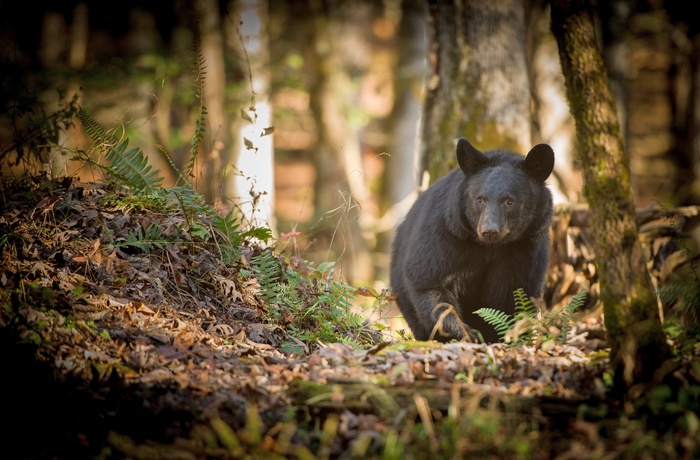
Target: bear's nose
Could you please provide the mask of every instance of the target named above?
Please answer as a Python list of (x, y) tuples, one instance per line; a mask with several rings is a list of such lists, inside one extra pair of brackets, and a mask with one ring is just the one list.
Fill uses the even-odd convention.
[(486, 240), (492, 240), (496, 239), (499, 235), (499, 232), (496, 230), (486, 230), (481, 232), (481, 236)]

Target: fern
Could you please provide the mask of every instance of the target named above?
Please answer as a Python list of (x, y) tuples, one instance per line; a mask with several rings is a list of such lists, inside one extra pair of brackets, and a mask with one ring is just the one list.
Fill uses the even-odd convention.
[(225, 240), (225, 244), (220, 246), (221, 257), (224, 262), (230, 264), (234, 264), (240, 256), (241, 252), (238, 248), (244, 239), (239, 229), (240, 225), (232, 210), (229, 213), (223, 216), (217, 214), (214, 220), (214, 227), (222, 236)]
[(566, 342), (566, 338), (572, 327), (571, 322), (573, 314), (584, 305), (587, 297), (587, 293), (585, 290), (581, 290), (571, 298), (568, 304), (561, 311), (558, 316), (561, 322), (561, 331), (558, 339), (563, 343)]
[(314, 307), (321, 308), (321, 317), (330, 324), (341, 329), (346, 329), (360, 325), (362, 321), (358, 322), (351, 312), (352, 302), (355, 298), (354, 293), (355, 289), (343, 283), (336, 281), (330, 281), (319, 297)]
[(517, 320), (525, 318), (537, 318), (537, 310), (535, 306), (532, 301), (526, 293), (522, 288), (517, 288), (513, 293), (515, 304), (514, 320)]
[(522, 288), (518, 288), (513, 293), (515, 305), (514, 315), (510, 315), (502, 311), (491, 308), (482, 308), (474, 312), (495, 329), (500, 339), (504, 339), (507, 333), (514, 329), (516, 324), (520, 324), (524, 330), (519, 332), (516, 344), (522, 344), (530, 342), (536, 337), (537, 330), (546, 331), (556, 321), (560, 321), (562, 325), (558, 340), (562, 343), (566, 343), (566, 337), (571, 328), (571, 320), (573, 313), (585, 303), (587, 292), (583, 290), (573, 296), (567, 305), (561, 309), (553, 312), (538, 322), (538, 309)]
[(110, 134), (98, 123), (81, 107), (78, 110), (78, 116), (86, 133), (95, 141), (108, 142), (115, 144), (117, 140)]
[(173, 188), (179, 188), (181, 183), (186, 187), (194, 190), (189, 182), (183, 174), (182, 170), (177, 166), (172, 158), (163, 145), (157, 143), (156, 146), (161, 153), (173, 172), (177, 175), (177, 179)]
[[(119, 142), (87, 113), (81, 107), (79, 116), (88, 135), (106, 151), (106, 156), (110, 163), (107, 167), (87, 158), (79, 158), (99, 168), (114, 182), (137, 192), (139, 197), (155, 197), (155, 200), (150, 200), (156, 208), (158, 203), (170, 202), (179, 204), (187, 220), (188, 227), (187, 231), (193, 236), (199, 236), (206, 241), (211, 235), (209, 227), (201, 223), (202, 217), (214, 218), (214, 227), (224, 238), (227, 243), (219, 246), (222, 259), (225, 263), (236, 264), (240, 254), (239, 246), (246, 240), (257, 239), (265, 243), (272, 237), (271, 230), (265, 227), (253, 227), (242, 233), (233, 212), (221, 217), (188, 182), (183, 185), (165, 189), (160, 188), (163, 178), (159, 176), (160, 171), (151, 167), (140, 149), (136, 148), (127, 150), (128, 140)], [(147, 251), (154, 248), (140, 242), (147, 236), (134, 232), (123, 246), (135, 246)], [(198, 68), (203, 73), (203, 58), (200, 54)], [(180, 173), (178, 183), (184, 176)], [(197, 93), (201, 96), (201, 85)], [(198, 128), (200, 135), (204, 131)], [(203, 74), (199, 84), (202, 85)], [(188, 168), (192, 166), (193, 158)], [(200, 121), (205, 122), (203, 117)]]
[[(55, 112), (47, 114), (42, 110), (35, 112), (38, 97), (37, 92), (30, 92), (28, 87), (24, 85), (13, 85), (12, 92), (5, 92), (10, 87), (3, 86), (3, 94), (8, 96), (12, 94), (13, 103), (9, 104), (9, 100), (4, 100), (7, 104), (3, 104), (0, 110), (0, 116), (15, 120), (11, 125), (3, 126), (4, 134), (0, 148), (0, 161), (6, 166), (14, 166), (25, 160), (25, 155), (32, 159), (36, 159), (43, 163), (53, 148), (59, 147), (59, 138), (61, 133), (65, 131), (74, 124), (74, 118), (77, 113), (80, 93), (76, 92), (68, 99), (64, 91), (59, 89), (59, 107)], [(10, 74), (3, 74), (3, 84), (7, 82)], [(10, 153), (14, 153), (15, 158), (10, 160)]]
[(112, 174), (130, 187), (141, 191), (159, 189), (163, 180), (159, 173), (160, 171), (151, 167), (148, 163), (146, 158), (142, 151), (137, 147), (127, 151), (128, 139), (126, 139), (116, 147), (108, 147), (106, 157), (111, 166), (110, 170)]
[(355, 333), (364, 323), (364, 317), (351, 311), (355, 288), (331, 279), (333, 273), (332, 264), (321, 264), (316, 270), (306, 261), (304, 274), (290, 268), (284, 268), (283, 263), (268, 250), (251, 258), (254, 273), (260, 286), (259, 297), (266, 303), (267, 321), (274, 323), (280, 322), (294, 337), (308, 344), (312, 344), (318, 341), (325, 342), (340, 342), (358, 344), (359, 336)]
[(281, 292), (282, 269), (278, 260), (268, 251), (264, 251), (256, 255), (251, 258), (254, 273), (261, 288), (259, 295), (261, 299), (267, 302), (277, 302)]
[(474, 313), (480, 316), (488, 324), (494, 327), (500, 339), (502, 340), (507, 332), (508, 332), (512, 329), (516, 322), (514, 317), (500, 310), (492, 308), (482, 308), (475, 311)]
[(238, 231), (239, 225), (238, 221), (232, 211), (224, 216), (219, 215), (215, 218), (214, 223), (215, 228), (225, 236), (231, 244), (238, 244), (240, 241), (240, 232)]
[(206, 68), (202, 47), (199, 25), (195, 22), (193, 33), (193, 51), (195, 55), (195, 60), (192, 67), (195, 74), (195, 97), (200, 101), (195, 120), (195, 131), (191, 142), (190, 155), (188, 162), (183, 172), (183, 176), (193, 176), (195, 164), (199, 151), (199, 144), (203, 141), (206, 130), (206, 120), (207, 110), (204, 103), (203, 92), (205, 82)]
[(186, 216), (189, 218), (197, 218), (206, 217), (215, 218), (218, 214), (205, 200), (203, 196), (190, 185), (188, 184), (182, 186), (177, 186), (166, 189), (169, 199), (173, 200), (173, 198), (178, 202)]
[(272, 236), (271, 230), (267, 227), (253, 227), (248, 230), (242, 233), (241, 234), (241, 238), (246, 240), (249, 239), (257, 239), (265, 243), (269, 240)]
[(105, 150), (107, 160), (111, 163), (108, 168), (93, 161), (91, 164), (100, 168), (117, 183), (123, 186), (140, 191), (149, 191), (161, 188), (163, 178), (159, 175), (160, 171), (151, 167), (142, 151), (138, 148), (127, 150), (128, 144), (128, 139), (119, 142), (92, 118), (84, 109), (80, 108), (78, 112), (78, 116), (82, 123), (86, 132), (98, 146)]
[(162, 249), (167, 244), (174, 241), (162, 236), (163, 229), (159, 224), (152, 223), (143, 232), (140, 226), (133, 232), (128, 233), (124, 242), (119, 242), (115, 243), (115, 247), (135, 247), (147, 253), (154, 249)]
[(352, 302), (355, 298), (354, 294), (355, 289), (348, 285), (337, 281), (333, 281), (328, 289), (325, 291), (326, 295), (322, 297), (323, 301), (330, 306), (339, 308), (342, 312), (347, 313), (349, 312), (352, 306)]
[[(519, 320), (527, 318), (534, 319), (537, 317), (537, 310), (535, 306), (522, 288), (518, 288), (513, 292), (515, 307), (513, 316), (502, 311), (491, 308), (483, 308), (475, 311), (486, 323), (494, 327), (500, 339), (503, 340), (507, 333), (512, 330), (515, 325)], [(528, 341), (531, 337), (533, 331), (528, 331), (530, 332), (520, 336), (520, 343)]]
[[(196, 23), (193, 38), (195, 85), (195, 95), (199, 102), (195, 123), (195, 132), (191, 142), (190, 157), (184, 171), (179, 170), (162, 146), (158, 146), (171, 166), (178, 174), (177, 186), (163, 190), (160, 171), (151, 167), (142, 151), (138, 148), (128, 149), (128, 139), (118, 140), (97, 122), (83, 109), (79, 107), (78, 114), (85, 131), (104, 152), (110, 165), (102, 165), (86, 156), (79, 158), (102, 170), (109, 180), (136, 193), (129, 199), (161, 210), (179, 204), (188, 223), (186, 230), (191, 237), (198, 237), (206, 241), (218, 235), (223, 238), (223, 244), (217, 244), (223, 261), (230, 264), (237, 264), (241, 254), (240, 247), (246, 240), (255, 239), (266, 243), (272, 236), (270, 229), (265, 227), (253, 227), (241, 232), (239, 221), (232, 211), (224, 216), (219, 215), (194, 188), (187, 178), (192, 176), (197, 156), (206, 131), (206, 110), (203, 95), (206, 73), (206, 68), (198, 26)], [(168, 241), (162, 237), (162, 227), (152, 223), (145, 231), (140, 228), (126, 236), (126, 240), (116, 244), (123, 247), (134, 247), (146, 252), (163, 247)], [(274, 282), (282, 282), (281, 269), (270, 285), (270, 299), (277, 294)], [(257, 266), (258, 275), (268, 268), (265, 264)], [(260, 276), (265, 281), (271, 277)]]

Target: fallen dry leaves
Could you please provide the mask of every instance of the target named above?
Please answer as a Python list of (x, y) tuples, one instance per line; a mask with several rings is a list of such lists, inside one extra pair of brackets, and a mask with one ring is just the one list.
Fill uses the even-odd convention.
[[(265, 322), (265, 310), (255, 282), (238, 276), (238, 269), (221, 263), (215, 245), (186, 234), (187, 219), (179, 212), (163, 214), (106, 204), (104, 197), (114, 191), (100, 184), (77, 184), (68, 179), (54, 181), (36, 177), (2, 182), (0, 286), (5, 293), (0, 318), (5, 345), (34, 344), (32, 355), (40, 369), (50, 369), (57, 389), (76, 388), (90, 396), (76, 397), (90, 404), (64, 403), (80, 413), (52, 436), (45, 425), (32, 425), (31, 437), (40, 442), (21, 444), (34, 457), (61, 457), (69, 449), (79, 448), (94, 455), (141, 458), (235, 458), (247, 445), (272, 455), (303, 457), (313, 445), (316, 457), (336, 457), (353, 449), (372, 451), (391, 428), (393, 420), (409, 406), (430, 427), (431, 411), (446, 410), (460, 398), (486, 394), (531, 398), (548, 397), (576, 403), (604, 397), (603, 377), (608, 361), (589, 352), (600, 347), (601, 323), (591, 320), (589, 330), (598, 332), (598, 342), (588, 341), (582, 324), (577, 345), (559, 345), (549, 350), (466, 343), (432, 344), (408, 342), (382, 343), (363, 351), (341, 344), (303, 344), (279, 326)], [(139, 228), (144, 229), (154, 221), (182, 242), (148, 253), (114, 245)], [(279, 346), (289, 340), (309, 351), (300, 355), (283, 354)], [(12, 389), (20, 393), (24, 384), (41, 392), (43, 387), (30, 373)], [(315, 426), (316, 432), (305, 439), (298, 424)], [(56, 441), (66, 435), (75, 440), (60, 448)], [(313, 383), (321, 393), (309, 393), (302, 382)], [(573, 429), (583, 434), (588, 428), (582, 420)], [(290, 410), (308, 417), (289, 417)]]

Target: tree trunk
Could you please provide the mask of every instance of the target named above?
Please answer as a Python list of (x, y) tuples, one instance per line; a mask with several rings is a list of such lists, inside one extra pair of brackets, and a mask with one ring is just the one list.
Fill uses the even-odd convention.
[[(426, 46), (425, 42), (426, 12), (423, 0), (405, 0), (402, 4), (402, 14), (396, 39), (397, 53), (397, 63), (394, 75), (395, 100), (389, 122), (390, 126), (389, 155), (386, 161), (387, 166), (384, 172), (381, 197), (383, 215), (381, 221), (388, 223), (379, 227), (379, 231), (383, 233), (386, 228), (394, 229), (396, 222), (401, 220), (409, 210), (415, 199), (419, 183), (418, 153), (419, 133), (426, 68)], [(391, 234), (389, 238), (382, 238), (382, 250), (390, 254)]]
[(476, 147), (481, 149), (506, 148), (524, 153), (530, 149), (530, 95), (525, 56), (526, 30), (523, 1), (513, 0), (490, 1), (486, 0), (468, 0), (464, 2), (437, 0), (430, 2), (429, 15), (430, 58), (432, 69), (424, 114), (422, 154), (424, 170), (429, 170), (431, 183), (443, 176), (457, 165), (454, 153), (456, 139), (463, 135)]
[(562, 203), (577, 203), (581, 202), (582, 176), (580, 169), (574, 162), (573, 149), (575, 134), (574, 122), (566, 104), (565, 86), (559, 63), (557, 44), (551, 33), (550, 23), (551, 17), (548, 0), (526, 0), (526, 11), (528, 35), (527, 46), (527, 58), (533, 105), (532, 143), (544, 142), (551, 146), (556, 156), (554, 175), (549, 181), (555, 205)]
[[(679, 187), (683, 191), (684, 199), (681, 204), (694, 204), (700, 202), (700, 26), (697, 21), (690, 20), (687, 24), (688, 28), (686, 32), (687, 42), (690, 46), (688, 51), (683, 54), (687, 61), (688, 73), (687, 92), (685, 96), (686, 104), (684, 113), (679, 115), (683, 117), (681, 122), (684, 128), (680, 147), (681, 153), (684, 157), (678, 164), (687, 164), (691, 173), (685, 177), (681, 176)], [(683, 7), (679, 4), (675, 14), (671, 15), (674, 27), (682, 31), (686, 18)], [(700, 246), (700, 233), (694, 238)]]
[[(70, 28), (68, 51), (68, 63), (71, 69), (77, 71), (81, 71), (85, 68), (89, 31), (89, 18), (88, 5), (85, 3), (77, 3), (73, 9), (73, 21)], [(55, 148), (50, 150), (50, 164), (52, 177), (62, 177), (69, 174), (68, 168), (69, 164), (68, 157), (65, 151)], [(73, 126), (60, 133), (59, 145), (68, 145), (71, 138), (76, 137), (80, 137), (78, 130)], [(67, 90), (67, 94), (69, 98), (82, 92), (79, 85), (72, 83)]]
[[(366, 283), (373, 279), (373, 262), (359, 221), (364, 220), (361, 207), (364, 190), (358, 191), (356, 187), (365, 188), (363, 177), (357, 177), (358, 162), (349, 160), (348, 155), (360, 156), (359, 139), (348, 122), (350, 118), (348, 103), (351, 82), (343, 66), (343, 56), (338, 50), (338, 31), (331, 9), (340, 6), (332, 2), (307, 1), (302, 3), (307, 18), (309, 39), (305, 59), (307, 65), (310, 106), (316, 129), (316, 138), (312, 147), (316, 171), (316, 178), (314, 190), (314, 207), (317, 218), (323, 222), (323, 231), (319, 232), (318, 249), (324, 251), (326, 259), (337, 260), (346, 281), (351, 282), (359, 280)], [(357, 181), (354, 188), (350, 181)]]
[(587, 0), (553, 0), (552, 5), (552, 29), (557, 41), (570, 109), (574, 117), (577, 131), (576, 145), (584, 173), (584, 195), (591, 209), (591, 225), (595, 239), (595, 248), (607, 334), (618, 389), (629, 388), (636, 383), (653, 381), (655, 372), (669, 355), (669, 348), (662, 328), (658, 309), (639, 240), (631, 189), (629, 165), (624, 149), (614, 104), (601, 54), (597, 46), (591, 6)]

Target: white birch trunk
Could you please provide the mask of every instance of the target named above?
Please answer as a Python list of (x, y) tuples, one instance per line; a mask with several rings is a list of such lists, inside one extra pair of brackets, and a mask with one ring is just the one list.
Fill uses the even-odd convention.
[(244, 120), (238, 136), (239, 140), (239, 152), (236, 166), (240, 173), (234, 177), (234, 193), (239, 200), (239, 205), (245, 217), (255, 226), (267, 225), (276, 234), (276, 221), (274, 211), (275, 192), (273, 138), (272, 134), (265, 131), (272, 127), (272, 112), (269, 97), (269, 88), (270, 84), (268, 35), (265, 29), (267, 25), (267, 3), (263, 0), (239, 0), (234, 3), (240, 19), (240, 36), (250, 67), (250, 89), (252, 94), (251, 105), (241, 108), (253, 122)]

